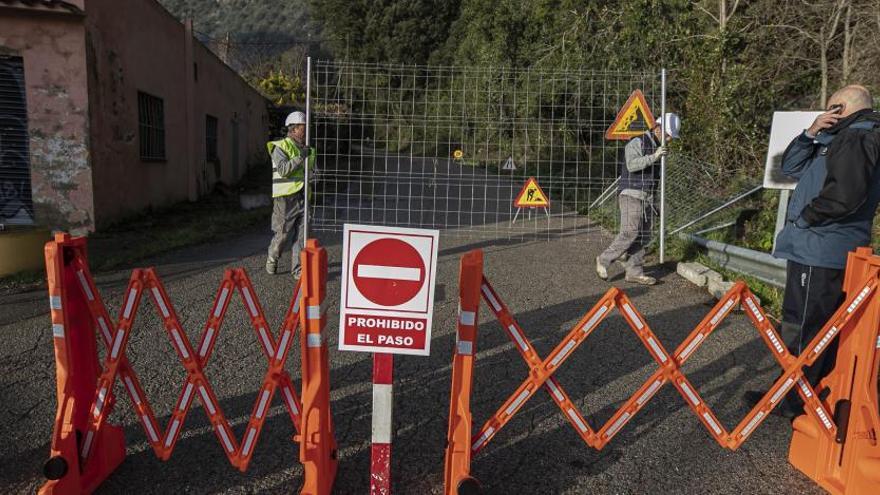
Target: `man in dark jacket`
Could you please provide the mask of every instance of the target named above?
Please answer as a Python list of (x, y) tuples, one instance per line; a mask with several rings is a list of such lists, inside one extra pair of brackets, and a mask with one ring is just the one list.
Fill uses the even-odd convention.
[[(847, 253), (858, 247), (870, 245), (873, 219), (880, 197), (880, 114), (872, 110), (872, 97), (865, 87), (852, 85), (842, 88), (830, 98), (827, 111), (816, 118), (812, 126), (795, 138), (783, 154), (782, 172), (798, 181), (789, 204), (785, 226), (778, 236), (774, 255), (788, 260), (786, 285), (784, 297), (782, 330), (790, 351), (798, 356), (844, 300), (842, 286)], [(806, 370), (806, 378), (814, 386), (833, 369), (836, 355), (836, 339), (810, 369)]]

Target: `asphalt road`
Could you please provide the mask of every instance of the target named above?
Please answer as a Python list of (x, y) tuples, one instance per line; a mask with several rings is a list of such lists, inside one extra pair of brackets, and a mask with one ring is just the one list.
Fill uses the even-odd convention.
[[(542, 355), (546, 355), (612, 284), (623, 288), (668, 349), (673, 349), (710, 309), (711, 298), (676, 275), (668, 266), (655, 268), (661, 284), (650, 289), (624, 283), (619, 268), (610, 283), (599, 281), (591, 271), (591, 260), (610, 238), (606, 232), (596, 230), (539, 241), (473, 240), (442, 234), (431, 357), (398, 357), (395, 363), (394, 492), (409, 494), (441, 493), (443, 461), (457, 302), (458, 261), (462, 253), (478, 247), (486, 251), (486, 273)], [(591, 493), (598, 494), (687, 493), (740, 494), (821, 493), (820, 489), (786, 462), (791, 426), (776, 415), (768, 419), (736, 453), (718, 447), (672, 387), (666, 387), (604, 450), (598, 452), (584, 445), (546, 394), (537, 394), (473, 461), (473, 474), (483, 482), (487, 493)], [(247, 474), (230, 467), (199, 405), (194, 405), (173, 456), (166, 463), (156, 460), (122, 390), (112, 421), (125, 427), (129, 450), (125, 463), (101, 487), (98, 493), (296, 493), (302, 480), (289, 418), (277, 399)], [(54, 363), (46, 293), (38, 291), (0, 299), (0, 391), (0, 435), (0, 493), (33, 493), (42, 482), (40, 468), (48, 453), (55, 410)], [(278, 328), (294, 284), (288, 275), (268, 276), (262, 269), (268, 234), (261, 232), (181, 251), (154, 260), (190, 338), (196, 342), (225, 267), (244, 266), (250, 274), (270, 322)], [(656, 367), (619, 315), (608, 319), (558, 372), (559, 379), (595, 427), (605, 421)], [(734, 313), (689, 362), (684, 370), (729, 429), (748, 411), (739, 396), (748, 389), (766, 389), (778, 372), (768, 352), (742, 313)], [(338, 319), (331, 309), (327, 332), (331, 347), (332, 405), (341, 455), (335, 493), (366, 493), (368, 489), (371, 394), (371, 356), (335, 351)], [(239, 299), (232, 305), (207, 371), (221, 402), (221, 408), (241, 436), (266, 365)], [(184, 374), (149, 302), (140, 308), (128, 355), (162, 424), (179, 394)], [(484, 305), (481, 309), (474, 399), (475, 428), (481, 425), (525, 377), (525, 364)], [(338, 308), (341, 234), (321, 233), (331, 259), (329, 282), (330, 308)], [(113, 315), (118, 311), (128, 272), (118, 272), (99, 277), (99, 287)], [(296, 381), (299, 362), (295, 352), (288, 367)]]

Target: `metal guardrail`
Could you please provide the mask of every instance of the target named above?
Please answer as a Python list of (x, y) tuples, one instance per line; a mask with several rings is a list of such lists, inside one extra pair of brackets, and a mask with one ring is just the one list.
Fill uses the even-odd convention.
[(703, 238), (692, 234), (680, 234), (681, 237), (703, 247), (707, 250), (709, 257), (723, 268), (750, 276), (779, 288), (784, 288), (786, 276), (786, 260), (773, 257), (769, 254)]

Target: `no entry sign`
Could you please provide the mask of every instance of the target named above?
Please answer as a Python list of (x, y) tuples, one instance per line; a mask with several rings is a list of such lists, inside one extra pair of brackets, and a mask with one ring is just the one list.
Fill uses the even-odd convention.
[(410, 229), (346, 224), (344, 228), (339, 349), (357, 351), (420, 355), (429, 355), (439, 235), (437, 230)]

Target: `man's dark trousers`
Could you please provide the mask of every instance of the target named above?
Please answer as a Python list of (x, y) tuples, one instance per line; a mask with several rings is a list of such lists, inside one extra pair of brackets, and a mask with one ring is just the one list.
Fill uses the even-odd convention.
[[(809, 266), (788, 260), (786, 284), (783, 302), (782, 332), (788, 348), (793, 355), (799, 356), (828, 320), (845, 300), (842, 290), (844, 270)], [(812, 366), (805, 370), (805, 376), (810, 384), (814, 386), (833, 369), (836, 359), (838, 339), (834, 339)]]

